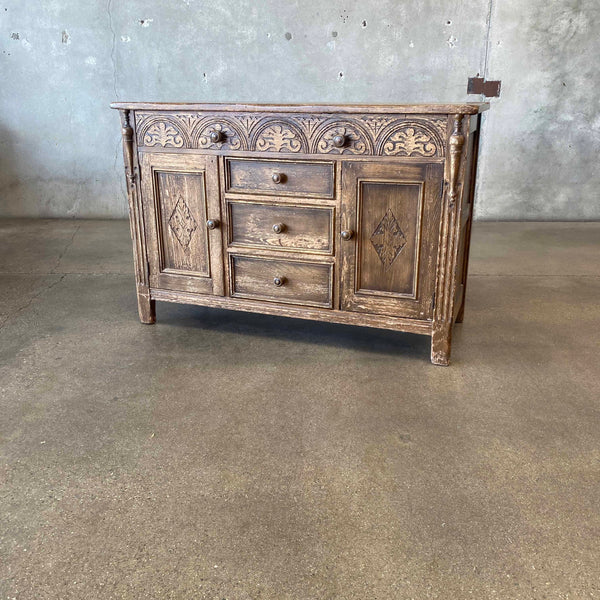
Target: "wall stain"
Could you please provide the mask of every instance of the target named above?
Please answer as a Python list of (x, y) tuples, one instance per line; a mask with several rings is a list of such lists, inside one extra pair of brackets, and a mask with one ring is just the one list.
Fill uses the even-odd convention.
[(14, 40), (19, 40), (20, 38), (20, 36), (18, 32), (13, 32), (10, 37)]
[(286, 40), (290, 41), (292, 38), (292, 34), (290, 32), (286, 32), (285, 35)]
[(66, 30), (63, 30), (61, 36), (61, 40), (62, 44), (66, 44), (67, 45), (71, 43), (71, 41), (70, 36)]

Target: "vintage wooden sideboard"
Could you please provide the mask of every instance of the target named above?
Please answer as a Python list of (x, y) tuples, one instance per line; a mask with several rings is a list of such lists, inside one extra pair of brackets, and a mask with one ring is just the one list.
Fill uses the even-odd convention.
[(111, 106), (120, 111), (140, 320), (145, 323), (155, 322), (155, 300), (186, 303), (397, 330), (431, 336), (431, 361), (442, 366), (449, 363), (452, 328), (463, 316), (481, 112), (489, 106), (481, 103), (437, 105), (337, 105), (170, 104), (114, 102)]

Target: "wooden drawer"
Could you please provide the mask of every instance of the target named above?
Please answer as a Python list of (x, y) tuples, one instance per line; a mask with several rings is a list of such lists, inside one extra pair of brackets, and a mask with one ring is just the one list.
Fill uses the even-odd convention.
[(227, 191), (240, 192), (258, 192), (268, 194), (325, 197), (330, 198), (334, 197), (334, 164), (329, 162), (283, 161), (263, 160), (226, 159), (226, 165)]
[(230, 201), (228, 205), (229, 227), (229, 241), (232, 246), (248, 246), (287, 250), (314, 252), (333, 254), (333, 207), (285, 206), (261, 203)]
[(230, 260), (231, 296), (237, 297), (328, 308), (332, 308), (332, 297), (333, 265), (328, 263), (314, 263), (301, 261), (265, 258), (236, 255), (231, 255)]

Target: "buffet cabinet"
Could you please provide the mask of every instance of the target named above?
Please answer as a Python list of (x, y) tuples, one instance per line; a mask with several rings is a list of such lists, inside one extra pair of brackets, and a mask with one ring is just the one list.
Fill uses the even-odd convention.
[(110, 106), (120, 111), (140, 319), (144, 323), (155, 322), (155, 300), (186, 303), (411, 332), (431, 336), (431, 362), (448, 365), (453, 325), (463, 318), (480, 119), (486, 104), (363, 106), (115, 103)]

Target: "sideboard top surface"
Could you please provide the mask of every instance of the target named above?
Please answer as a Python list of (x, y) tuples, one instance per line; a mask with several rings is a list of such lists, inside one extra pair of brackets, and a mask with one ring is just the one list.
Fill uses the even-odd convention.
[(314, 112), (325, 113), (367, 113), (408, 114), (412, 113), (421, 114), (476, 114), (489, 109), (489, 103), (423, 104), (373, 105), (365, 104), (277, 104), (235, 103), (176, 103), (154, 102), (113, 102), (110, 106), (115, 109), (155, 111), (226, 111), (253, 112), (310, 113)]

